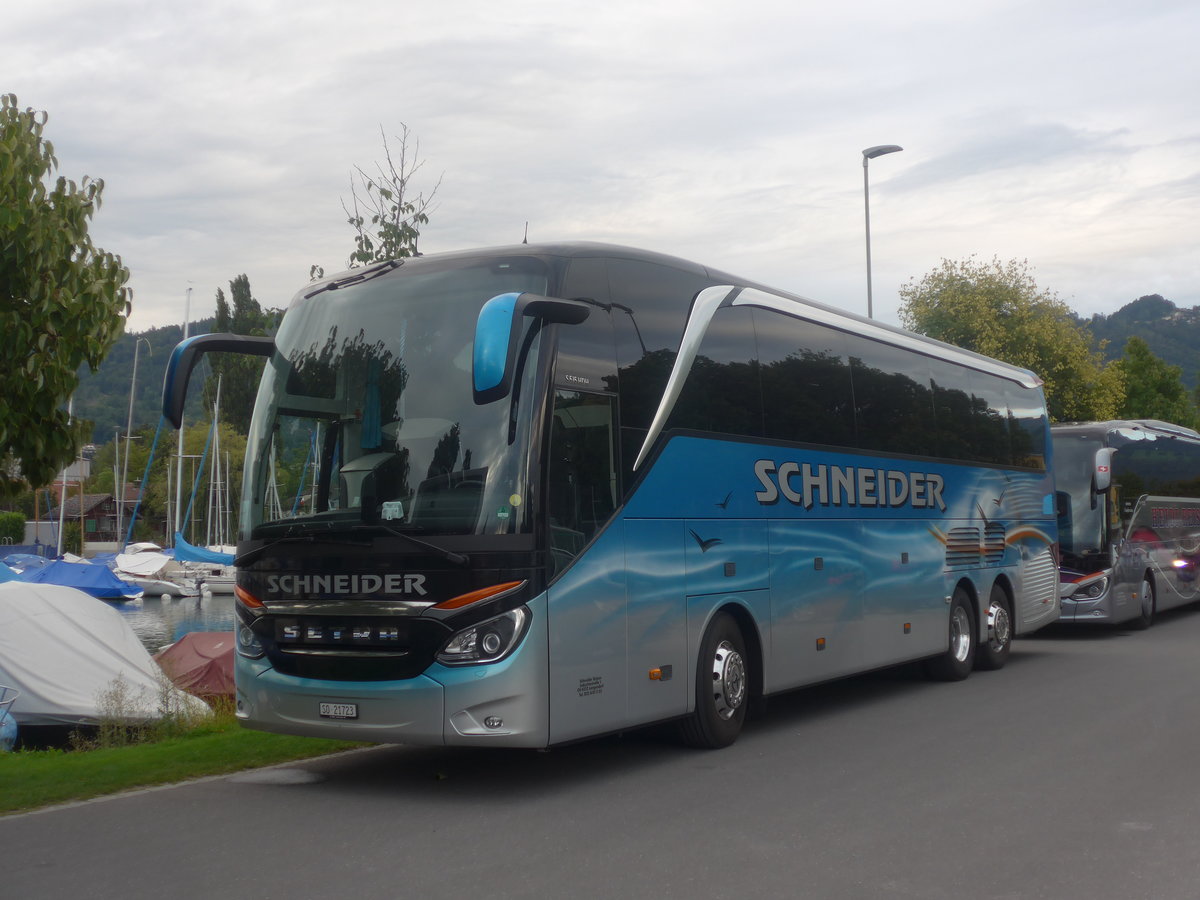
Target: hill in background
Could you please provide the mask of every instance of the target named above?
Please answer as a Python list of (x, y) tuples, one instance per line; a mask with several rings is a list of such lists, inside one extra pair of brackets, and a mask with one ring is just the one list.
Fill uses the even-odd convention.
[[(166, 367), (174, 348), (182, 339), (182, 325), (162, 327), (139, 333), (126, 333), (119, 338), (95, 374), (85, 365), (80, 368), (80, 382), (74, 397), (74, 416), (94, 422), (92, 441), (99, 444), (111, 441), (117, 428), (125, 432), (129, 410), (131, 386), (133, 390), (133, 427), (156, 427), (161, 415), (161, 401)], [(194, 420), (201, 411), (201, 392), (198, 387), (205, 373), (204, 367), (194, 373), (185, 414)], [(190, 323), (189, 336), (212, 332), (214, 317)], [(133, 382), (135, 346), (139, 339), (146, 339), (137, 351), (136, 382)]]
[(1078, 320), (1090, 328), (1097, 341), (1108, 341), (1104, 351), (1105, 359), (1117, 359), (1123, 355), (1125, 345), (1129, 338), (1135, 336), (1142, 338), (1154, 354), (1169, 364), (1181, 368), (1184, 386), (1190, 391), (1196, 388), (1200, 374), (1200, 307), (1180, 308), (1160, 295), (1153, 294), (1140, 297), (1108, 316), (1098, 315)]
[[(144, 343), (139, 350), (133, 421), (134, 427), (155, 425), (159, 422), (164, 372), (172, 351), (182, 337), (182, 326), (167, 326), (136, 334), (123, 334), (98, 371), (93, 374), (84, 365), (75, 399), (75, 415), (93, 421), (93, 441), (100, 444), (112, 440), (115, 428), (126, 429), (135, 344), (140, 337), (150, 342), (149, 351)], [(1108, 316), (1102, 315), (1076, 319), (1091, 329), (1097, 341), (1108, 341), (1103, 351), (1107, 360), (1121, 358), (1126, 343), (1131, 336), (1142, 337), (1157, 356), (1182, 370), (1184, 384), (1189, 391), (1194, 390), (1200, 377), (1200, 307), (1182, 309), (1159, 294), (1142, 296)], [(194, 375), (186, 413), (188, 419), (207, 418), (209, 413), (201, 411), (199, 383), (208, 372), (204, 365)], [(188, 333), (192, 335), (210, 333), (215, 323), (212, 317), (192, 323)]]

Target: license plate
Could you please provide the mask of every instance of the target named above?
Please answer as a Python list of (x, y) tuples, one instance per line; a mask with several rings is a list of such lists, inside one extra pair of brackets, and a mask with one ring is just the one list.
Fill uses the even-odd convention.
[(351, 703), (339, 703), (321, 702), (319, 705), (319, 715), (324, 718), (343, 719), (354, 719), (358, 717), (358, 709), (357, 704)]

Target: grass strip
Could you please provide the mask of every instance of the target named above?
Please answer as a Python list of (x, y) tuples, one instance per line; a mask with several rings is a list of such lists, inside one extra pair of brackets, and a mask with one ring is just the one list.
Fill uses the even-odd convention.
[(354, 742), (280, 735), (243, 729), (234, 723), (209, 724), (187, 734), (155, 742), (81, 752), (48, 750), (0, 753), (0, 815), (137, 788), (170, 783), (318, 756), (366, 745)]

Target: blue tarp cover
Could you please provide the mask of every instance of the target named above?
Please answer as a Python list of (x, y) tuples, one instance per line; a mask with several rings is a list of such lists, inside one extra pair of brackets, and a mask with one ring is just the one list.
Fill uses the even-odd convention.
[(44, 557), (31, 554), (14, 552), (4, 557), (3, 561), (11, 567), (21, 567), (27, 570), (35, 568), (40, 568), (48, 564), (49, 560)]
[(223, 553), (192, 545), (180, 534), (176, 532), (175, 539), (175, 559), (182, 561), (190, 561), (231, 566), (235, 558), (233, 554)]
[(135, 586), (123, 581), (105, 566), (85, 563), (72, 563), (57, 559), (39, 570), (24, 573), (23, 580), (30, 583), (40, 583), (60, 585), (72, 587), (101, 599), (131, 599), (141, 595), (141, 590)]

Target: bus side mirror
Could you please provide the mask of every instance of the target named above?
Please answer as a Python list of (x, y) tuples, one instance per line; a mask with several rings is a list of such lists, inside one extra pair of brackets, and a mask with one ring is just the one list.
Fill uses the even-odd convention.
[(1111, 476), (1112, 458), (1115, 451), (1113, 448), (1103, 448), (1096, 451), (1094, 460), (1093, 483), (1093, 490), (1098, 494), (1107, 492), (1111, 484)]
[(229, 352), (247, 355), (270, 357), (275, 349), (274, 338), (233, 334), (206, 334), (188, 338), (176, 346), (169, 361), (164, 378), (162, 415), (178, 429), (181, 423), (191, 373), (204, 354), (211, 352)]
[(1071, 513), (1070, 496), (1066, 491), (1057, 491), (1055, 495), (1056, 507), (1056, 517), (1061, 521), (1067, 519)]
[(591, 309), (581, 302), (513, 292), (496, 296), (483, 305), (478, 316), (473, 345), (473, 394), (476, 405), (483, 405), (506, 397), (511, 389), (523, 316), (538, 317), (548, 323), (579, 324), (587, 319)]

